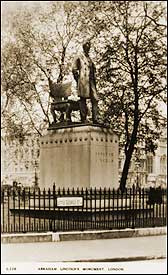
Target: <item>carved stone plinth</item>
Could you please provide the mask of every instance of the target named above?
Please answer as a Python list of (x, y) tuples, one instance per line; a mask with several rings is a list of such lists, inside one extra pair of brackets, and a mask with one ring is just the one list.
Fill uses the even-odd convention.
[(94, 187), (119, 188), (118, 177), (118, 136), (108, 129), (98, 126), (88, 125), (59, 128), (50, 130), (47, 135), (41, 138), (40, 161), (40, 188), (52, 188), (54, 182), (56, 184), (56, 188), (78, 188)]

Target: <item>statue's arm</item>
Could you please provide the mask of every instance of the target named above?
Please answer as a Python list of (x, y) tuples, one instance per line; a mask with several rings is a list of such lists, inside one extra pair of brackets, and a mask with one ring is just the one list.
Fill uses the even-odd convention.
[(78, 82), (80, 69), (80, 60), (78, 57), (74, 62), (72, 69), (72, 71), (74, 78), (78, 84)]
[(94, 83), (96, 87), (96, 68), (94, 64), (95, 63), (92, 63), (91, 72), (91, 76), (90, 76), (92, 81), (94, 82)]

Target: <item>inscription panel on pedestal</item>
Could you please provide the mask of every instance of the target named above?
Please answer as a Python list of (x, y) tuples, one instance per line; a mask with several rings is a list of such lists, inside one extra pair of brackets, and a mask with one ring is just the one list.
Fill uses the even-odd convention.
[(96, 157), (96, 162), (107, 163), (112, 163), (114, 160), (114, 154), (111, 152), (106, 152), (100, 151), (102, 152), (97, 151), (96, 153), (95, 151)]

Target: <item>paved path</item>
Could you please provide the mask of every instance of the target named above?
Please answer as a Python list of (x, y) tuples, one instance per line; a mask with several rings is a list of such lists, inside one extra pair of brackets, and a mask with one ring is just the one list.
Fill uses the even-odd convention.
[(77, 261), (75, 262), (86, 261), (115, 261), (136, 260), (142, 260), (146, 258), (166, 258), (166, 235), (161, 236), (155, 236), (141, 237), (131, 238), (109, 239), (100, 240), (68, 241), (64, 242), (30, 243), (8, 244), (1, 244), (1, 258), (2, 262), (59, 262), (70, 262)]

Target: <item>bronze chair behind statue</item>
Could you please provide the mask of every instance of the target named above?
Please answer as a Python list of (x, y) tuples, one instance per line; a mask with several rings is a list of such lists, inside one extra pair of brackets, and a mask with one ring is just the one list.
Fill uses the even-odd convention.
[[(57, 121), (57, 118), (55, 112), (56, 111), (57, 111), (61, 112), (60, 119), (59, 117), (59, 122), (72, 122), (71, 117), (71, 115), (72, 111), (76, 111), (80, 110), (80, 106), (79, 101), (65, 100), (61, 100), (63, 101), (53, 102), (51, 104), (51, 112), (53, 116), (54, 123), (58, 122)], [(65, 113), (65, 118), (64, 116)]]
[[(76, 111), (80, 110), (80, 106), (79, 101), (75, 101), (68, 99), (68, 95), (69, 97), (72, 93), (71, 86), (72, 83), (71, 82), (65, 83), (55, 83), (50, 79), (49, 83), (50, 89), (50, 95), (53, 99), (53, 101), (51, 104), (51, 113), (53, 117), (54, 123), (61, 122), (72, 122), (71, 117), (71, 115), (72, 111)], [(61, 113), (59, 119), (58, 118), (55, 112), (57, 112), (56, 111)]]

